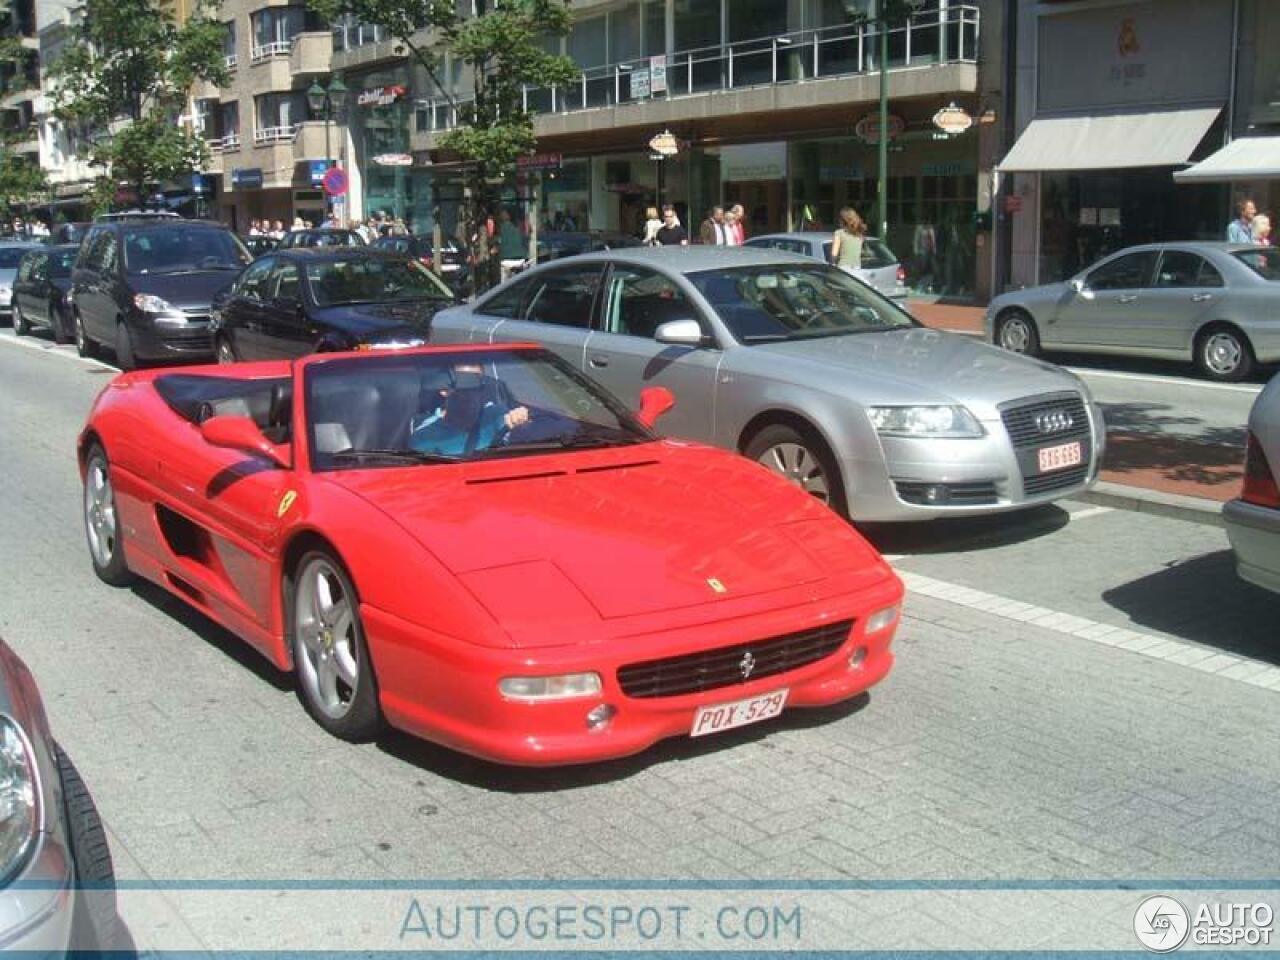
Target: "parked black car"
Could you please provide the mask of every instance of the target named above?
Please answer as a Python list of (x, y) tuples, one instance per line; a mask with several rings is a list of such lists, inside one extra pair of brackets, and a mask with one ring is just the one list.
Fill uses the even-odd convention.
[[(468, 253), (452, 238), (443, 236), (438, 274), (459, 298), (470, 295), (472, 283), (471, 271), (468, 262)], [(429, 268), (434, 269), (434, 241), (430, 234), (418, 235), (384, 236), (374, 241), (372, 247), (414, 257)]]
[(266, 235), (241, 236), (241, 241), (255, 259), (275, 250), (281, 243), (279, 239)]
[(94, 224), (81, 245), (72, 274), (73, 318), (77, 348), (82, 356), (95, 356), (100, 344), (111, 344), (122, 369), (132, 369), (140, 361), (170, 359), (210, 359), (214, 351), (208, 323), (212, 296), (227, 286), (253, 257), (227, 227), (212, 222), (161, 218), (121, 218)]
[(331, 228), (316, 228), (287, 232), (278, 244), (278, 249), (308, 248), (315, 247), (360, 247), (365, 245), (364, 239), (357, 233), (351, 230)]
[(367, 248), (281, 249), (256, 261), (214, 302), (212, 328), (219, 362), (290, 358), (316, 351), (420, 345), (427, 341), (430, 321), (437, 311), (458, 302), (454, 294), (434, 274), (412, 257)]
[(46, 327), (51, 330), (57, 343), (70, 343), (74, 336), (70, 307), (71, 272), (78, 253), (79, 244), (61, 244), (27, 252), (20, 261), (13, 286), (13, 326), (16, 334), (25, 335), (35, 326)]

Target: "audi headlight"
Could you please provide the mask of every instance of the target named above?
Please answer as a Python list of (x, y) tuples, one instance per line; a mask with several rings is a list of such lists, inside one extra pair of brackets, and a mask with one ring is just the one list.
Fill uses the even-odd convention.
[(136, 308), (145, 313), (162, 314), (171, 314), (180, 312), (175, 307), (162, 298), (149, 294), (140, 293), (134, 295), (133, 302)]
[(0, 879), (20, 867), (35, 841), (40, 823), (40, 801), (35, 760), (26, 736), (16, 723), (6, 716), (0, 715)]
[(499, 683), (500, 692), (507, 699), (533, 702), (571, 699), (598, 695), (603, 687), (598, 673), (590, 672), (554, 676), (532, 677), (504, 677)]
[(971, 438), (983, 436), (984, 431), (980, 423), (968, 409), (960, 405), (951, 406), (932, 405), (928, 406), (880, 406), (868, 408), (869, 417), (878, 434), (882, 436), (949, 438)]

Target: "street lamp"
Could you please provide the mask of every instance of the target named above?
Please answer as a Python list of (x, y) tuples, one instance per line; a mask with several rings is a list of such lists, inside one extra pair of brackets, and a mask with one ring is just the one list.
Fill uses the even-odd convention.
[[(348, 89), (337, 74), (331, 77), (328, 88), (322, 87), (317, 79), (307, 91), (307, 100), (313, 115), (321, 116), (325, 126), (325, 156), (326, 170), (333, 166), (331, 139), (331, 123), (341, 112), (346, 103)], [(329, 201), (326, 197), (326, 211), (329, 212)]]

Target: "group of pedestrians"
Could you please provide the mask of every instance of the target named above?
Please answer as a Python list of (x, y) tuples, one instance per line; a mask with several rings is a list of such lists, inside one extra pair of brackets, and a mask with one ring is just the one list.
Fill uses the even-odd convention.
[[(727, 209), (719, 204), (711, 208), (698, 230), (698, 242), (705, 245), (740, 246), (745, 242), (745, 211), (741, 204), (736, 204)], [(673, 205), (664, 204), (660, 218), (656, 207), (648, 207), (642, 239), (645, 246), (687, 246), (690, 242), (690, 236)]]
[(25, 220), (21, 217), (14, 217), (11, 226), (11, 235), (16, 238), (31, 239), (42, 239), (50, 236), (50, 229), (44, 222), (37, 217), (30, 220)]
[(1237, 204), (1237, 218), (1227, 225), (1226, 240), (1232, 243), (1272, 246), (1272, 223), (1269, 215), (1258, 212), (1255, 202), (1250, 198), (1243, 198)]

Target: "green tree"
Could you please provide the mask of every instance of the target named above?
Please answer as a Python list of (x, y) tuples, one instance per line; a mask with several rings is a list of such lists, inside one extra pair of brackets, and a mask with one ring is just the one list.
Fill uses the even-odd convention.
[[(532, 153), (536, 144), (532, 115), (524, 109), (522, 87), (566, 86), (579, 76), (572, 59), (543, 50), (542, 39), (567, 35), (572, 23), (568, 0), (504, 0), (491, 11), (475, 18), (460, 14), (456, 0), (309, 0), (311, 7), (331, 21), (347, 14), (361, 23), (380, 26), (422, 67), (437, 93), (457, 108), (460, 126), (441, 136), (440, 145), (464, 161), (464, 181), (468, 198), (462, 212), (476, 263), (477, 289), (482, 289), (496, 281), (497, 261), (489, 255), (490, 242), (483, 228), (487, 218), (495, 215), (505, 185), (513, 175), (517, 158)], [(440, 80), (446, 52), (470, 71), (474, 98), (458, 102), (454, 91)]]
[(126, 182), (142, 200), (150, 187), (189, 173), (208, 162), (207, 148), (201, 135), (181, 127), (177, 121), (194, 83), (204, 80), (220, 87), (229, 84), (223, 53), (225, 27), (203, 11), (178, 24), (170, 0), (85, 0), (82, 17), (62, 57), (51, 68), (55, 89), (56, 115), (65, 122), (77, 124), (90, 131), (89, 161), (104, 170), (93, 194), (100, 202), (115, 195), (116, 185)]
[[(34, 201), (47, 190), (47, 181), (38, 164), (15, 151), (15, 145), (36, 136), (34, 124), (6, 126), (0, 130), (0, 206), (6, 219), (10, 216), (15, 205)], [(0, 96), (32, 87), (32, 70), (36, 55), (35, 51), (25, 48), (17, 37), (0, 37), (0, 73), (5, 79), (0, 90)]]

